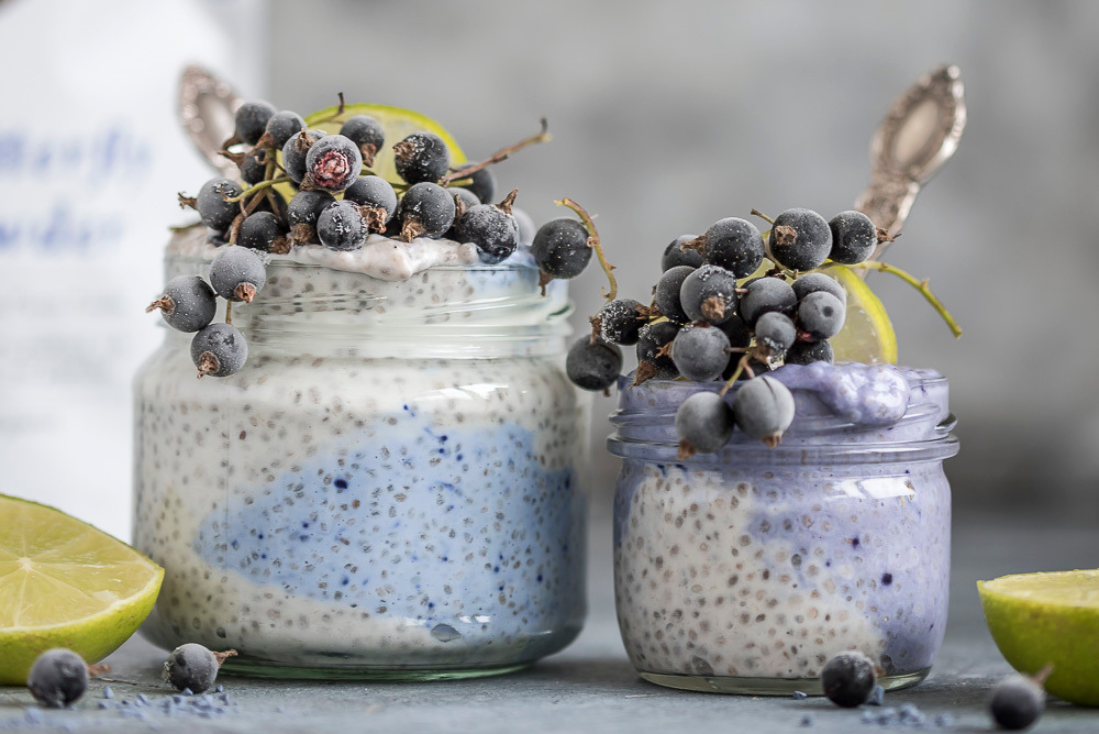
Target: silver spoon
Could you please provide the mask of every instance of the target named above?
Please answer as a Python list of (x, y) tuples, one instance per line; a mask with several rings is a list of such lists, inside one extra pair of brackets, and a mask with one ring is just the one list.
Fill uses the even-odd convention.
[[(876, 132), (871, 144), (871, 179), (867, 188), (857, 200), (854, 207), (870, 217), (876, 225), (895, 236), (902, 227), (921, 188), (955, 152), (966, 123), (964, 89), (959, 68), (954, 65), (945, 65), (918, 79), (917, 83), (894, 101)], [(870, 260), (876, 259), (888, 243), (881, 242)]]
[(235, 125), (233, 115), (242, 102), (229, 84), (200, 67), (191, 65), (184, 69), (180, 79), (179, 98), (179, 118), (182, 126), (196, 148), (224, 177), (240, 181), (240, 171), (237, 165), (219, 154), (223, 147), (223, 142), (233, 134)]

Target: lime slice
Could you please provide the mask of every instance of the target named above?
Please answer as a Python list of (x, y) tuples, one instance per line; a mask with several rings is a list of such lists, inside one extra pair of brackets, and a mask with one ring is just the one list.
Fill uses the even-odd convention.
[(1034, 674), (1047, 665), (1052, 665), (1052, 673), (1045, 683), (1047, 692), (1069, 701), (1090, 706), (1099, 706), (1099, 604), (1099, 570), (1072, 571), (1011, 575), (988, 581), (979, 581), (977, 586), (987, 624), (994, 640), (1007, 661), (1019, 672)]
[(847, 306), (845, 323), (842, 331), (830, 340), (837, 362), (846, 361), (868, 363), (895, 363), (897, 359), (897, 340), (890, 319), (882, 303), (862, 278), (849, 269), (841, 266), (827, 265), (820, 270), (838, 281), (847, 290)]
[(24, 684), (31, 665), (39, 654), (53, 647), (66, 647), (78, 653), (88, 662), (98, 661), (125, 643), (151, 611), (163, 580), (164, 570), (133, 549), (110, 536), (51, 507), (0, 494), (0, 652), (0, 684)]
[(466, 162), (466, 157), (450, 133), (434, 120), (413, 111), (384, 105), (368, 104), (349, 104), (338, 118), (332, 119), (338, 108), (332, 107), (313, 113), (304, 119), (310, 129), (321, 129), (329, 134), (338, 133), (342, 125), (348, 118), (358, 115), (367, 115), (377, 120), (385, 132), (385, 143), (378, 153), (372, 170), (378, 175), (393, 183), (402, 183), (402, 179), (397, 175), (394, 163), (392, 146), (414, 132), (427, 131), (439, 136), (449, 148), (452, 166)]

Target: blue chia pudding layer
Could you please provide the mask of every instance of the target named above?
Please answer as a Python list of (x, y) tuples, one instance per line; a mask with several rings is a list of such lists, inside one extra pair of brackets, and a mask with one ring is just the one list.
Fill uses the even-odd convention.
[[(172, 334), (143, 368), (136, 385), (135, 545), (166, 569), (163, 591), (143, 634), (165, 648), (194, 641), (215, 649), (235, 648), (245, 661), (287, 666), (386, 669), (461, 669), (523, 664), (561, 649), (577, 636), (585, 613), (585, 498), (577, 467), (586, 441), (587, 404), (567, 380), (561, 365), (563, 321), (569, 309), (563, 284), (555, 284), (541, 297), (535, 269), (519, 253), (503, 266), (472, 267), (460, 262), (392, 280), (320, 265), (274, 260), (268, 264), (268, 285), (252, 305), (234, 307), (233, 321), (249, 339), (250, 359), (242, 372), (222, 380), (196, 380), (185, 335)], [(168, 259), (169, 276), (203, 271), (209, 258), (200, 242), (183, 239)]]

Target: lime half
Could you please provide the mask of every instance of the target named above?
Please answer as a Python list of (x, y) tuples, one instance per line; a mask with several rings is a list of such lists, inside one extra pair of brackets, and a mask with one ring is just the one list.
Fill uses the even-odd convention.
[(1021, 673), (1034, 674), (1047, 665), (1052, 665), (1052, 673), (1045, 683), (1047, 692), (1066, 700), (1089, 706), (1099, 706), (1099, 602), (1099, 570), (1071, 571), (1012, 575), (977, 583), (981, 603), (990, 632), (1005, 660)]
[(39, 654), (52, 647), (66, 647), (78, 653), (88, 662), (99, 661), (127, 640), (151, 611), (163, 579), (164, 570), (138, 552), (110, 536), (51, 507), (0, 494), (0, 680), (0, 684), (24, 684), (31, 665)]
[(392, 147), (412, 133), (422, 131), (430, 132), (440, 137), (447, 145), (450, 153), (452, 166), (464, 163), (467, 159), (452, 135), (437, 122), (432, 119), (413, 111), (384, 105), (370, 104), (350, 104), (345, 106), (343, 113), (333, 119), (338, 107), (333, 107), (315, 112), (304, 119), (309, 129), (320, 129), (329, 134), (338, 133), (343, 123), (352, 116), (367, 115), (377, 120), (385, 132), (385, 143), (378, 153), (372, 170), (378, 175), (393, 183), (401, 183), (402, 179), (397, 174), (394, 164)]
[(862, 278), (851, 270), (842, 266), (828, 265), (820, 270), (839, 282), (847, 291), (847, 306), (844, 327), (830, 342), (833, 348), (836, 362), (891, 363), (897, 362), (897, 344), (896, 335), (888, 315), (882, 303)]

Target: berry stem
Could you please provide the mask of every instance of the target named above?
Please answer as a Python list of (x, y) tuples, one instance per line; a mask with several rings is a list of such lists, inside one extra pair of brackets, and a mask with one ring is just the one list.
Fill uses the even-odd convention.
[(336, 121), (345, 111), (345, 101), (343, 92), (338, 92), (339, 103), (335, 112), (327, 118), (315, 121), (312, 125), (313, 129), (327, 123)]
[(598, 233), (592, 218), (584, 208), (574, 201), (567, 197), (554, 202), (559, 206), (564, 206), (573, 210), (582, 220), (589, 235), (588, 246), (595, 250), (601, 266), (608, 278), (609, 284), (609, 292), (603, 289), (602, 294), (608, 302), (614, 300), (617, 295), (617, 283), (612, 271), (616, 268), (606, 260)]
[(471, 182), (466, 180), (472, 174), (494, 164), (504, 161), (514, 153), (532, 145), (548, 142), (551, 138), (548, 132), (548, 123), (546, 118), (541, 118), (541, 132), (497, 151), (488, 158), (470, 166), (458, 170), (454, 169), (439, 182), (444, 188), (460, 180), (463, 185)]
[(281, 183), (289, 182), (291, 179), (287, 176), (277, 176), (279, 177), (270, 178), (254, 185), (246, 189), (240, 194), (233, 197), (224, 197), (224, 201), (229, 202), (239, 202), (249, 197), (256, 192)]
[(775, 220), (765, 214), (754, 208), (750, 212), (751, 215), (761, 218), (773, 226)]
[(852, 265), (835, 265), (850, 269), (871, 269), (894, 274), (917, 289), (940, 315), (957, 339), (963, 334), (962, 329), (953, 316), (929, 288), (927, 279), (921, 280), (901, 269), (883, 262), (869, 261)]
[(226, 303), (225, 319), (225, 323), (232, 326), (232, 310), (233, 302), (227, 300)]
[(718, 393), (722, 397), (733, 387), (743, 372), (747, 372), (751, 377), (755, 377), (752, 371), (748, 364), (748, 362), (752, 355), (752, 351), (746, 351), (739, 360), (736, 368), (730, 378)]

